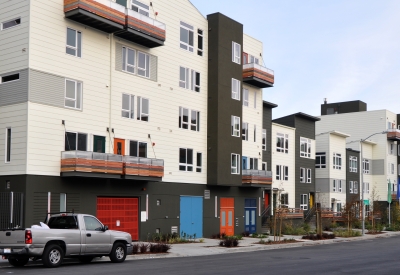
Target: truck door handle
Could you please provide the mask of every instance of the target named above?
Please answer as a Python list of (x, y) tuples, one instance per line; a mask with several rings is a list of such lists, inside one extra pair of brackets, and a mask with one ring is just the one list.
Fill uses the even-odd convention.
[(91, 237), (91, 234), (89, 233), (86, 234), (87, 237)]

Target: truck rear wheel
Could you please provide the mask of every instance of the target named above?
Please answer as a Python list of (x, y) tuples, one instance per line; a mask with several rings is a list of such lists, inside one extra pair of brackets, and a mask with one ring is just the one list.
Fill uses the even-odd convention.
[(28, 263), (29, 259), (30, 258), (14, 258), (10, 259), (10, 257), (8, 260), (11, 265), (15, 267), (20, 267), (24, 266)]
[(64, 253), (61, 247), (55, 244), (49, 244), (45, 249), (43, 254), (42, 259), (44, 266), (51, 268), (58, 267), (62, 264)]
[(126, 246), (126, 245), (120, 242), (114, 244), (109, 257), (112, 262), (117, 263), (123, 262), (125, 260), (127, 251)]

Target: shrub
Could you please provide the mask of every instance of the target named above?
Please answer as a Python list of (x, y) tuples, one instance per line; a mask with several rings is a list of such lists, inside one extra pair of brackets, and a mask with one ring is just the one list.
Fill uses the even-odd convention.
[(151, 243), (149, 246), (149, 251), (152, 253), (166, 253), (169, 249), (170, 251), (171, 246), (167, 244), (163, 243)]
[(242, 231), (242, 236), (245, 237), (249, 237), (250, 235), (251, 234), (247, 231), (243, 232)]
[(139, 249), (140, 253), (146, 253), (149, 246), (148, 244), (142, 243), (140, 244), (139, 245)]
[(357, 231), (350, 230), (352, 231), (344, 230), (338, 230), (334, 231), (334, 234), (338, 237), (354, 237), (361, 236), (361, 232)]
[(132, 254), (137, 254), (139, 249), (139, 244), (136, 243), (132, 245), (133, 249)]
[(226, 237), (222, 240), (219, 242), (219, 246), (228, 247), (234, 247), (238, 246), (239, 242), (239, 241), (236, 236), (229, 236), (227, 237)]

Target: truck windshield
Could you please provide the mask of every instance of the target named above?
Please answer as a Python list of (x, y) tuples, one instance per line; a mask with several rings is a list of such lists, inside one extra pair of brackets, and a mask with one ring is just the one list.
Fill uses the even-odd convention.
[(58, 216), (56, 217), (51, 217), (48, 223), (48, 226), (52, 229), (78, 229), (78, 225), (75, 217), (73, 216)]

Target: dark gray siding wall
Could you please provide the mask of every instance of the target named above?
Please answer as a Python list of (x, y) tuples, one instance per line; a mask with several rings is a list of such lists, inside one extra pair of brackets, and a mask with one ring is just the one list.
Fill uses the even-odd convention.
[(273, 120), (273, 122), (284, 125), (294, 128), (295, 128), (295, 119), (293, 115), (288, 116), (284, 117), (283, 117), (276, 119)]
[(242, 82), (242, 65), (232, 62), (232, 43), (233, 41), (243, 46), (243, 25), (219, 13), (215, 13), (207, 16), (209, 27), (209, 31), (208, 46), (209, 50), (208, 73), (208, 99), (207, 144), (208, 148), (207, 159), (207, 184), (212, 185), (239, 186), (242, 184), (241, 179), (241, 175), (235, 175), (231, 174), (231, 153), (242, 154), (242, 141), (241, 136), (237, 137), (231, 137), (231, 115), (240, 117), (242, 123), (242, 102), (231, 98), (231, 86), (232, 77)]
[[(346, 165), (346, 202), (349, 203), (353, 203), (359, 200), (360, 198), (360, 187), (361, 189), (360, 182), (360, 168), (359, 170), (360, 162), (360, 153), (352, 150), (346, 150), (346, 163), (349, 164), (349, 160), (350, 156), (355, 156), (357, 159), (358, 163), (358, 167), (357, 172), (350, 172), (349, 167), (349, 165)], [(349, 191), (349, 181), (356, 181), (358, 184), (358, 192), (357, 194), (351, 193)]]
[(19, 72), (19, 80), (4, 83), (0, 83), (0, 106), (4, 106), (9, 105), (26, 102), (28, 99), (28, 84), (29, 78), (28, 73), (28, 69), (18, 70), (20, 71), (8, 72), (0, 75), (1, 76), (14, 74)]
[(357, 100), (356, 101), (340, 102), (325, 104), (321, 104), (321, 115), (327, 115), (327, 109), (332, 108), (335, 114), (337, 112), (338, 114), (343, 113), (359, 112), (363, 111), (367, 111), (367, 104), (361, 101)]
[(262, 152), (262, 158), (263, 162), (267, 162), (267, 170), (271, 172), (271, 160), (272, 156), (271, 151), (272, 143), (272, 133), (271, 135), (272, 129), (272, 109), (266, 106), (263, 106), (263, 129), (266, 129), (267, 133), (267, 143), (266, 150)]

